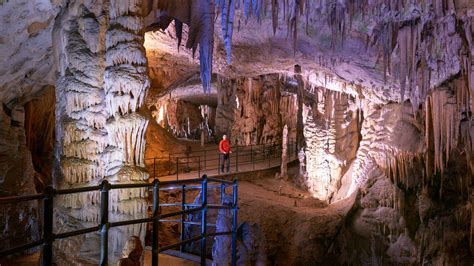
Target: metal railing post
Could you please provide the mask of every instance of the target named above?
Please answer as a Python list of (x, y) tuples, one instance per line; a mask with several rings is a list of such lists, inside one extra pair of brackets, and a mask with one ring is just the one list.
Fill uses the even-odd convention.
[(43, 250), (41, 265), (45, 266), (52, 265), (52, 254), (53, 232), (53, 207), (54, 189), (51, 187), (46, 187), (46, 193), (47, 195), (44, 200), (44, 214), (43, 212), (44, 218), (44, 228), (43, 237), (45, 242), (43, 246)]
[(237, 181), (238, 180), (234, 179), (233, 184), (233, 193), (232, 220), (232, 266), (237, 266), (236, 255), (237, 249), (236, 251), (237, 245), (237, 215), (238, 207), (237, 209), (238, 195), (238, 186)]
[(189, 162), (189, 154), (187, 154), (186, 161), (186, 167), (185, 172), (186, 172), (190, 171)]
[(225, 189), (225, 185), (223, 182), (221, 185), (221, 202), (222, 206), (224, 203)]
[(207, 167), (206, 160), (207, 162), (206, 155), (206, 149), (204, 149), (204, 171), (208, 170), (207, 169)]
[(199, 155), (198, 157), (198, 176), (200, 176), (201, 168), (201, 160)]
[(108, 216), (109, 212), (108, 209), (110, 184), (107, 180), (103, 180), (101, 186), (101, 191), (100, 189), (101, 197), (100, 213), (101, 217), (100, 222), (101, 222), (100, 237), (100, 247), (101, 251), (100, 258), (100, 265), (104, 266), (108, 265), (108, 237), (109, 223)]
[[(268, 158), (268, 168), (270, 168), (271, 164), (271, 159), (272, 155), (271, 157), (270, 154), (267, 156)], [(270, 147), (269, 153), (271, 153), (271, 151), (273, 148), (273, 144), (272, 147)], [(273, 150), (273, 154), (274, 154), (274, 150)]]
[(168, 167), (168, 175), (171, 175), (171, 154), (169, 154)]
[(202, 201), (201, 222), (201, 244), (201, 265), (206, 265), (206, 245), (207, 213), (207, 175), (203, 175), (202, 188)]
[(176, 180), (180, 179), (179, 178), (179, 157), (176, 157)]
[[(181, 214), (181, 228), (180, 241), (184, 241), (185, 239), (184, 233), (185, 229), (185, 214)], [(181, 211), (184, 211), (186, 207), (185, 208), (186, 196), (186, 186), (184, 185), (182, 185), (182, 196)], [(180, 251), (184, 253), (185, 251), (185, 244), (181, 244), (180, 247)]]
[[(218, 164), (217, 162), (218, 166), (217, 169), (218, 167), (218, 175), (220, 175), (221, 171), (221, 154), (219, 151), (218, 156)], [(223, 162), (222, 163), (223, 165)]]
[(159, 181), (160, 180), (156, 179), (153, 182), (153, 218), (152, 239), (152, 266), (157, 266), (158, 264), (159, 248)]
[(236, 150), (236, 172), (240, 171), (238, 170), (239, 160), (238, 162), (239, 154), (239, 148), (237, 145)]
[(298, 158), (298, 151), (299, 153), (298, 146), (298, 141), (295, 140), (294, 147), (293, 147), (295, 150), (294, 149), (295, 153), (295, 157)]
[(252, 144), (250, 145), (251, 151), (251, 159), (253, 167), (253, 170), (255, 170), (255, 163), (253, 159), (253, 148)]

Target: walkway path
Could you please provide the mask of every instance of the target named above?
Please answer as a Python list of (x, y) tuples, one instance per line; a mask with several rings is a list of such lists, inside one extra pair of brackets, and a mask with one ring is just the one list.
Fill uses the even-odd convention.
[[(198, 178), (206, 173), (209, 177), (222, 177), (229, 174), (220, 171), (219, 166), (220, 155), (216, 145), (207, 145), (204, 149), (191, 151), (188, 155), (183, 154), (170, 157), (170, 158), (163, 158), (156, 160), (156, 169), (158, 169), (158, 164), (164, 165), (167, 169), (167, 175), (162, 175), (150, 173), (151, 177), (155, 176), (161, 181), (188, 179)], [(234, 147), (230, 157), (230, 174), (248, 172), (262, 170), (276, 167), (281, 165), (281, 157), (282, 153), (281, 146), (265, 144), (267, 145), (245, 146)], [(289, 143), (287, 154), (288, 162), (295, 161), (297, 157), (294, 146), (294, 143)], [(153, 163), (147, 165), (149, 170), (153, 168)]]

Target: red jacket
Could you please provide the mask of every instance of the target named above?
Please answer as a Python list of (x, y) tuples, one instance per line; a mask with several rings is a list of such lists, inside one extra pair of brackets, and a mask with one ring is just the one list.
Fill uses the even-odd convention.
[(231, 149), (229, 140), (225, 139), (227, 140), (221, 140), (219, 144), (219, 149), (221, 153), (225, 153), (225, 154), (229, 153)]

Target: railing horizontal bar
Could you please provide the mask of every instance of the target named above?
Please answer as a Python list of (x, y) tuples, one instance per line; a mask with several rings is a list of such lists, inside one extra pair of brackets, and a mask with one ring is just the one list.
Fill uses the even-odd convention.
[(164, 204), (159, 204), (160, 207), (169, 207), (180, 206), (183, 204), (179, 203), (162, 203)]
[(163, 222), (176, 222), (177, 223), (182, 221), (180, 220), (176, 220), (178, 219), (174, 220), (169, 220), (163, 219), (158, 221)]
[(44, 243), (44, 239), (40, 239), (40, 240), (30, 243), (19, 246), (12, 248), (0, 251), (0, 257), (4, 257), (8, 255), (11, 255), (18, 252), (22, 251), (39, 246), (43, 244)]
[[(201, 226), (201, 223), (199, 222), (185, 222), (185, 223), (190, 225)], [(216, 224), (212, 224), (208, 223), (205, 225), (208, 227), (216, 227)]]
[[(265, 148), (265, 149), (280, 148), (281, 150), (280, 144), (270, 143), (261, 143), (263, 144), (253, 145), (240, 145), (232, 146), (232, 149), (235, 151), (239, 150), (239, 153), (245, 151), (249, 151), (251, 146), (255, 152), (256, 151), (260, 148), (266, 147)], [(219, 151), (216, 146), (216, 148), (204, 149), (202, 149), (190, 152), (193, 154), (197, 154), (206, 152), (210, 152), (215, 151), (217, 155)], [(176, 159), (177, 157), (181, 158), (182, 157), (186, 158), (187, 154), (188, 153), (175, 153), (170, 155), (172, 159)], [(165, 156), (167, 157), (154, 157), (146, 158), (143, 160), (149, 160), (158, 159), (169, 160), (170, 156)], [(289, 143), (293, 144), (296, 140), (297, 139), (289, 139)], [(198, 155), (192, 155), (194, 156), (189, 156), (189, 158), (194, 157), (198, 157)]]
[(206, 237), (216, 236), (227, 235), (231, 235), (232, 233), (232, 231), (227, 231), (223, 232), (219, 232), (211, 233), (206, 234)]
[(153, 183), (131, 183), (127, 184), (110, 184), (110, 189), (116, 189), (133, 188), (140, 188), (153, 187)]
[[(161, 207), (169, 207), (182, 206), (182, 203), (180, 202), (176, 203), (166, 203), (158, 205)], [(199, 204), (184, 204), (184, 206), (189, 207), (200, 207), (203, 205)]]
[[(182, 186), (172, 186), (170, 187), (160, 188), (160, 191), (173, 190), (178, 189), (183, 190)], [(201, 189), (203, 187), (199, 186), (187, 186), (183, 189)], [(220, 188), (220, 186), (208, 186), (208, 188)], [(159, 184), (162, 185), (162, 183)]]
[(16, 203), (26, 201), (36, 200), (44, 198), (47, 195), (43, 193), (39, 194), (30, 195), (20, 196), (13, 196), (1, 197), (0, 200), (0, 204)]
[(172, 185), (183, 184), (194, 183), (198, 183), (202, 182), (203, 179), (201, 178), (198, 178), (194, 179), (185, 179), (179, 180), (163, 181), (159, 183), (161, 187), (162, 186)]
[(208, 204), (207, 207), (209, 209), (232, 209), (232, 206), (222, 205)]
[(87, 192), (96, 191), (100, 190), (100, 186), (91, 186), (87, 187), (83, 187), (77, 188), (65, 189), (55, 190), (55, 192), (54, 193), (58, 195), (71, 194), (76, 193)]
[(177, 243), (166, 246), (159, 249), (159, 252), (161, 252), (178, 247), (184, 244), (185, 244), (197, 241), (201, 239), (203, 237), (201, 235), (188, 239), (184, 240)]
[[(194, 225), (199, 226), (201, 226), (201, 223), (199, 222), (194, 222), (186, 221), (188, 222), (184, 222), (184, 224)], [(160, 220), (160, 222), (166, 222), (175, 223), (179, 223), (182, 221), (180, 220)], [(216, 224), (209, 224), (208, 222), (207, 226), (210, 227), (216, 227)]]
[(152, 222), (153, 221), (153, 217), (149, 217), (151, 218), (146, 218), (130, 220), (127, 221), (111, 222), (109, 224), (111, 228), (114, 227), (122, 226), (127, 225), (135, 224), (144, 223)]
[(209, 177), (208, 176), (208, 181), (212, 182), (216, 182), (221, 183), (232, 185), (233, 183), (233, 181), (226, 180), (220, 179)]
[(60, 239), (74, 236), (78, 235), (85, 234), (98, 231), (100, 229), (101, 228), (98, 226), (93, 227), (84, 229), (80, 229), (80, 230), (63, 233), (56, 234), (54, 235), (54, 239)]
[(183, 211), (173, 212), (160, 215), (159, 218), (162, 219), (167, 218), (184, 214), (187, 214), (195, 212), (200, 211), (204, 208), (201, 206), (202, 207), (189, 209)]

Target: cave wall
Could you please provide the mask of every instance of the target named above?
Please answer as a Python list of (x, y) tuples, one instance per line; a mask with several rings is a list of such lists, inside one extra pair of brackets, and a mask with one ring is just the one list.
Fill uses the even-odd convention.
[[(401, 104), (394, 103), (382, 106), (370, 106), (365, 110), (366, 114), (363, 122), (361, 147), (358, 152), (356, 161), (355, 172), (363, 171), (364, 181), (361, 185), (361, 192), (352, 212), (338, 237), (340, 256), (340, 263), (366, 264), (370, 263), (454, 265), (465, 265), (473, 263), (469, 247), (471, 212), (470, 186), (472, 185), (472, 154), (469, 150), (472, 145), (472, 139), (450, 142), (459, 135), (451, 133), (464, 127), (457, 120), (457, 126), (450, 127), (450, 122), (456, 121), (456, 117), (467, 115), (462, 108), (455, 111), (447, 121), (443, 121), (439, 131), (441, 135), (434, 134), (431, 127), (444, 117), (443, 113), (462, 105), (454, 99), (461, 100), (453, 87), (442, 87), (432, 92), (422, 108), (414, 111), (409, 103)], [(441, 101), (440, 105), (445, 107), (435, 117), (431, 117), (431, 103), (434, 98)], [(432, 145), (443, 145), (440, 150)], [(472, 126), (469, 130), (471, 137), (473, 132)], [(436, 154), (442, 149), (442, 154)], [(449, 154), (449, 158), (444, 157)]]
[[(276, 11), (284, 7), (284, 15), (277, 16), (276, 28), (269, 26), (269, 14), (263, 11), (256, 14), (261, 20), (251, 21), (246, 29), (243, 25), (239, 44), (234, 50), (235, 65), (223, 68), (222, 55), (217, 61), (216, 72), (253, 76), (258, 72), (279, 71), (288, 72), (296, 60), (308, 63), (302, 74), (313, 85), (347, 93), (364, 102), (360, 105), (361, 141), (355, 160), (348, 169), (353, 182), (349, 192), (363, 189), (355, 213), (348, 222), (339, 244), (355, 252), (341, 258), (348, 263), (355, 261), (377, 263), (378, 258), (398, 263), (424, 262), (462, 264), (463, 257), (455, 258), (451, 250), (465, 250), (469, 205), (465, 190), (472, 184), (473, 154), (472, 112), (474, 83), (474, 59), (472, 2), (468, 0), (434, 1), (382, 1), (329, 5), (325, 2), (302, 1), (280, 1)], [(101, 1), (19, 1), (0, 1), (1, 23), (0, 52), (7, 58), (0, 63), (0, 101), (7, 107), (2, 115), (4, 138), (4, 164), (7, 170), (20, 158), (25, 158), (26, 171), (32, 170), (30, 161), (24, 138), (17, 122), (22, 120), (22, 96), (30, 96), (47, 85), (55, 84), (58, 100), (57, 112), (56, 175), (59, 187), (72, 187), (97, 182), (105, 177), (126, 182), (124, 171), (142, 181), (147, 177), (142, 173), (143, 133), (147, 123), (135, 111), (141, 105), (145, 76), (143, 50), (140, 43), (143, 29), (138, 10), (131, 11), (126, 5), (135, 1), (111, 1), (110, 13), (103, 10)], [(275, 96), (264, 78), (247, 78), (223, 80), (216, 117), (219, 134), (235, 135), (235, 143), (259, 143), (263, 139), (277, 141), (287, 114), (295, 113), (293, 108), (279, 115), (271, 110), (279, 101), (266, 102)], [(322, 142), (331, 143), (331, 150), (337, 151), (338, 144), (333, 143), (334, 129), (338, 123), (345, 124), (329, 116), (329, 95), (323, 103), (306, 109), (308, 143), (307, 158), (312, 170), (329, 160), (334, 160), (330, 169), (340, 177), (343, 160), (336, 157), (322, 160), (315, 155), (325, 151)], [(209, 34), (197, 34), (202, 27), (190, 1), (179, 7), (172, 0), (159, 2), (171, 13), (192, 25), (190, 47), (197, 49), (196, 42), (205, 43), (208, 56), (212, 41)], [(89, 171), (81, 177), (69, 174), (86, 182), (63, 183), (63, 173), (68, 167), (81, 170), (90, 166)], [(65, 199), (66, 202), (80, 203), (60, 213), (86, 208), (94, 221), (96, 208), (88, 199), (76, 201)], [(298, 21), (304, 10), (308, 22), (307, 32), (322, 31), (318, 37), (297, 35), (306, 26)], [(278, 29), (278, 18), (288, 24), (288, 30), (270, 40), (264, 37)], [(130, 90), (106, 82), (110, 77), (132, 85)], [(135, 206), (144, 195), (139, 195), (122, 203)], [(84, 219), (76, 212), (77, 220), (69, 218), (80, 226), (84, 226)], [(421, 250), (422, 244), (444, 239), (443, 245), (435, 243)], [(332, 175), (326, 175), (323, 183), (332, 185)], [(208, 60), (202, 60), (206, 64), (205, 78), (211, 68)], [(290, 32), (294, 40), (292, 44), (285, 40)], [(374, 243), (380, 239), (384, 246), (378, 249)], [(111, 165), (98, 165), (97, 161), (109, 161)], [(131, 143), (127, 142), (129, 136), (139, 136)], [(54, 71), (59, 71), (60, 80), (56, 82)], [(264, 137), (258, 132), (268, 131), (272, 134)], [(331, 189), (320, 197), (330, 198)], [(332, 31), (320, 28), (320, 23), (328, 26)], [(349, 147), (348, 158), (346, 165), (353, 157)], [(262, 105), (255, 105), (254, 99), (262, 100)], [(29, 181), (32, 175), (30, 171), (24, 179)], [(322, 17), (319, 23), (310, 19)], [(342, 107), (341, 114), (350, 112)], [(267, 45), (273, 49), (258, 49)], [(146, 1), (149, 9), (153, 1)], [(158, 77), (152, 81), (161, 84)], [(399, 220), (394, 226), (391, 220)], [(190, 23), (191, 13), (195, 15)]]
[[(27, 145), (25, 130), (25, 115), (24, 102), (16, 102), (9, 105), (2, 104), (0, 108), (0, 196), (14, 196), (29, 195), (37, 193), (35, 186), (35, 179), (39, 178), (32, 164), (32, 157)], [(5, 249), (39, 240), (41, 236), (41, 221), (39, 217), (40, 205), (37, 201), (29, 201), (15, 204), (4, 204), (0, 210), (0, 249)]]
[(173, 160), (171, 168), (169, 157), (170, 155), (183, 154), (186, 152), (187, 146), (176, 138), (172, 133), (168, 131), (156, 122), (155, 118), (150, 116), (150, 121), (145, 134), (145, 139), (147, 144), (145, 148), (145, 164), (150, 177), (153, 177), (153, 175), (160, 176), (174, 173), (176, 171), (169, 172), (175, 168)]
[(154, 102), (152, 115), (158, 124), (170, 132), (175, 136), (179, 138), (196, 139), (200, 139), (200, 133), (206, 121), (205, 117), (209, 114), (204, 113), (204, 106), (199, 105), (183, 100), (177, 98), (173, 98), (165, 96), (155, 103)]
[(231, 142), (237, 145), (251, 145), (266, 143), (281, 143), (283, 125), (288, 125), (291, 139), (295, 137), (296, 127), (296, 109), (295, 102), (296, 98), (291, 94), (282, 95), (284, 83), (283, 79), (277, 74), (270, 74), (252, 77), (244, 77), (232, 79), (221, 78), (218, 83), (218, 105), (216, 109), (216, 133), (218, 136), (225, 134), (229, 135)]
[(55, 103), (56, 99), (55, 94), (55, 89), (53, 86), (49, 86), (42, 91), (43, 92), (37, 94), (29, 101), (25, 105), (25, 124), (26, 144), (32, 155), (32, 161), (35, 169), (41, 177), (36, 180), (38, 186), (37, 191), (44, 191), (44, 188), (52, 184), (52, 165), (54, 145), (55, 111)]

